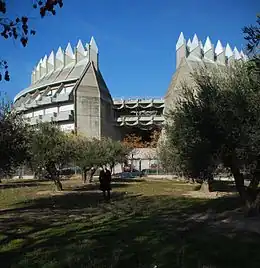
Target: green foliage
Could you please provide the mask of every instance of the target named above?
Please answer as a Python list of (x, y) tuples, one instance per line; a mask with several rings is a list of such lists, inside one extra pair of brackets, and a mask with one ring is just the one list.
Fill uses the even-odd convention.
[(52, 124), (46, 123), (40, 123), (37, 127), (34, 132), (31, 139), (30, 146), (30, 154), (31, 152), (30, 161), (31, 165), (33, 169), (37, 172), (41, 171), (45, 171), (50, 179), (54, 181), (58, 189), (61, 190), (62, 188), (59, 179), (59, 169), (63, 167), (63, 165), (68, 163), (74, 159), (74, 147), (70, 137), (59, 129), (58, 127)]
[(125, 145), (118, 141), (115, 141), (109, 138), (102, 138), (101, 140), (95, 139), (87, 139), (86, 137), (76, 136), (73, 141), (74, 143), (76, 154), (75, 160), (77, 165), (84, 170), (94, 167), (96, 168), (100, 166), (107, 165), (114, 166), (116, 163), (123, 162), (125, 158), (129, 152), (129, 149)]
[(198, 69), (193, 75), (193, 79), (196, 86), (185, 85), (181, 86), (184, 92), (183, 97), (175, 109), (169, 114), (172, 124), (167, 125), (167, 130), (168, 140), (172, 147), (178, 155), (179, 164), (183, 166), (183, 170), (188, 176), (197, 177), (202, 176), (206, 178), (210, 176), (220, 163), (231, 170), (241, 191), (244, 191), (244, 185), (243, 174), (253, 174), (260, 173), (260, 108), (259, 104), (260, 94), (260, 84), (256, 75), (254, 62), (247, 63), (237, 63), (232, 66), (226, 67), (219, 69)]
[(258, 55), (259, 57), (260, 43), (260, 15), (257, 15), (256, 25), (253, 25), (247, 26), (243, 28), (243, 32), (245, 35), (245, 40), (247, 40), (247, 50), (249, 54)]
[(110, 138), (102, 138), (100, 144), (102, 149), (103, 155), (103, 163), (106, 164), (110, 165), (112, 168), (115, 164), (119, 163), (123, 163), (126, 159), (131, 149), (123, 143), (119, 142), (120, 141), (115, 141)]
[(5, 176), (11, 175), (14, 169), (24, 162), (28, 159), (28, 152), (29, 148), (28, 146), (30, 138), (30, 129), (24, 122), (21, 117), (10, 110), (9, 103), (4, 102), (0, 106), (0, 177)]

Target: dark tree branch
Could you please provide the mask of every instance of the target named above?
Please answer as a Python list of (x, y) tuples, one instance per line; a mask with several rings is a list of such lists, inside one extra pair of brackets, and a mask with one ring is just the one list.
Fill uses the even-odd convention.
[[(36, 34), (35, 30), (29, 27), (30, 22), (28, 16), (18, 16), (14, 18), (11, 18), (4, 16), (7, 13), (8, 9), (6, 2), (6, 0), (0, 0), (0, 35), (5, 39), (12, 38), (16, 40), (18, 39), (24, 47), (28, 44), (29, 37)], [(32, 0), (32, 8), (38, 10), (42, 19), (49, 13), (55, 16), (56, 12), (56, 7), (63, 7), (63, 0)], [(4, 80), (9, 81), (10, 79), (7, 62), (0, 59), (0, 81), (4, 79)]]

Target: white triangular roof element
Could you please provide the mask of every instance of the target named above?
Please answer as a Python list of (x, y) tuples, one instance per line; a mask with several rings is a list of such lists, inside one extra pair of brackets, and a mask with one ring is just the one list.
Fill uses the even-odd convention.
[(89, 43), (86, 43), (85, 45), (85, 49), (88, 50), (89, 50)]
[(218, 40), (215, 50), (216, 55), (218, 55), (222, 53), (223, 51), (224, 53), (224, 49), (220, 41), (221, 40)]
[(211, 49), (213, 48), (213, 46), (209, 37), (207, 37), (203, 48), (204, 52), (205, 53)]
[(190, 50), (192, 50), (199, 46), (200, 44), (199, 45), (199, 40), (196, 34), (195, 33), (191, 44)]
[(191, 41), (189, 37), (187, 44), (188, 47), (192, 46), (191, 45)]
[(40, 66), (42, 62), (42, 60), (41, 58), (36, 67), (36, 71), (39, 71), (40, 70)]
[(56, 59), (62, 62), (64, 61), (64, 54), (61, 48), (62, 47), (59, 47), (57, 52), (56, 55)]
[(43, 68), (45, 68), (46, 70), (47, 66), (47, 55), (45, 55), (42, 61), (42, 64), (41, 64)]
[(228, 42), (225, 49), (225, 56), (228, 58), (232, 57), (233, 55), (232, 49), (231, 48)]
[(237, 60), (241, 59), (241, 56), (237, 48), (235, 46), (233, 51), (234, 55), (234, 58)]
[(70, 43), (69, 42), (66, 48), (65, 53), (65, 54), (72, 59), (75, 59), (75, 54), (74, 56), (73, 50)]
[(245, 62), (248, 58), (246, 54), (245, 55), (242, 49), (240, 52), (241, 57)]
[(77, 52), (83, 55), (85, 55), (85, 49), (81, 41), (82, 40), (79, 40), (76, 49), (77, 47)]
[(98, 48), (95, 40), (93, 36), (92, 36), (90, 41), (90, 45), (91, 49), (92, 49), (97, 52), (95, 53), (98, 53)]
[(181, 32), (177, 42), (176, 45), (176, 50), (178, 50), (181, 46), (185, 44), (185, 39), (183, 33), (184, 32)]
[(52, 51), (49, 56), (48, 59), (48, 63), (54, 66), (54, 52)]

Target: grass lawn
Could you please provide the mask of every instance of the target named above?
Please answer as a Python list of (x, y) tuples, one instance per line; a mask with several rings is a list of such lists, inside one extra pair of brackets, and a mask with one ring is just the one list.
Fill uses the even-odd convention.
[(234, 197), (223, 197), (210, 200), (186, 197), (182, 194), (194, 190), (195, 186), (178, 182), (166, 181), (162, 182), (141, 180), (117, 181), (113, 183), (112, 201), (108, 203), (103, 200), (97, 184), (87, 185), (82, 185), (80, 179), (71, 179), (63, 182), (65, 193), (55, 193), (52, 183), (32, 180), (25, 180), (4, 182), (0, 186), (0, 267), (39, 267), (43, 268), (58, 267), (85, 267), (102, 268), (177, 267), (260, 267), (260, 235), (256, 232), (243, 231), (231, 225), (232, 219), (221, 222), (217, 216), (228, 210), (238, 207), (238, 200)]

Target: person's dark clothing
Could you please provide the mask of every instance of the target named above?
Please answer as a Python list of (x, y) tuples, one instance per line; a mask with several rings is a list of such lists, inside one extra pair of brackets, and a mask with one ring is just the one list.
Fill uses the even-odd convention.
[(103, 171), (105, 170), (101, 170), (100, 173), (99, 177), (100, 185), (100, 190), (105, 191), (110, 191), (111, 189), (111, 185), (110, 187), (111, 181), (111, 172), (109, 170)]
[(103, 170), (100, 171), (99, 179), (100, 183), (100, 189), (103, 193), (104, 199), (110, 200), (111, 180), (111, 173), (110, 171), (106, 169), (105, 171)]

